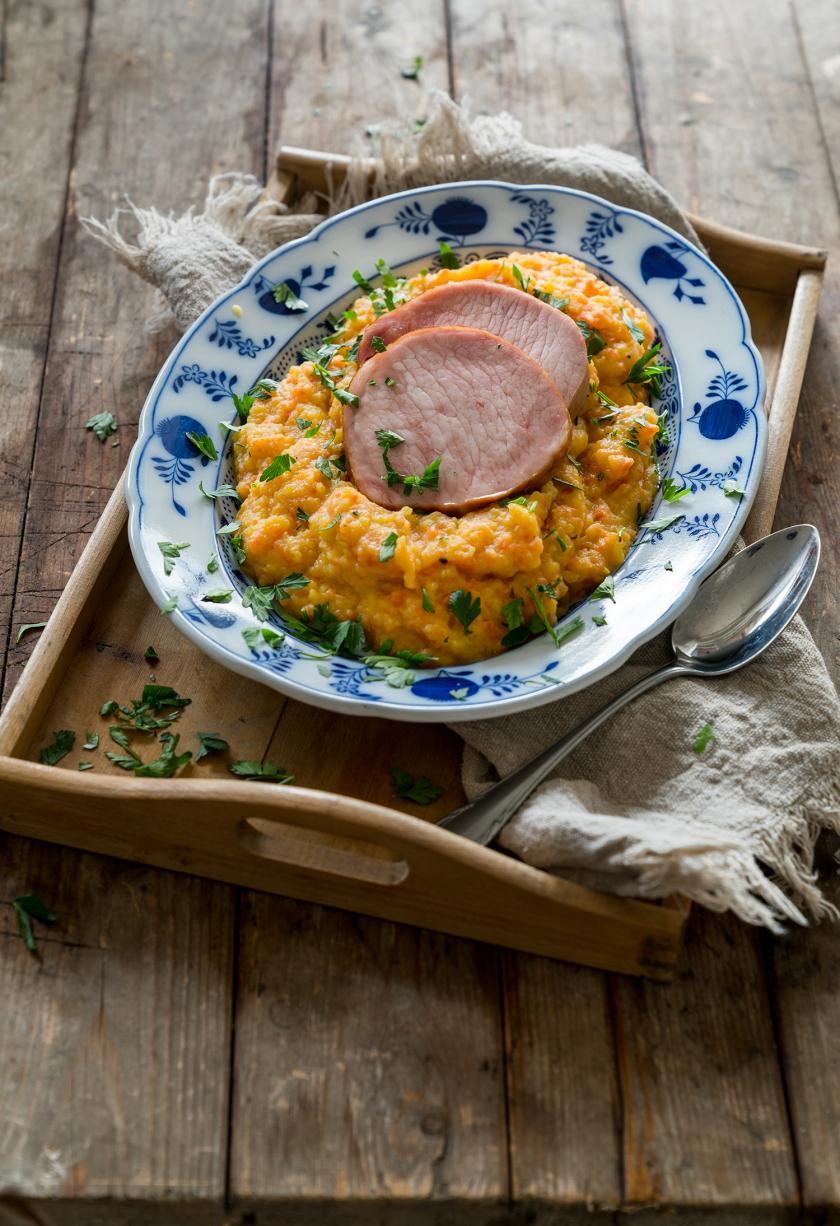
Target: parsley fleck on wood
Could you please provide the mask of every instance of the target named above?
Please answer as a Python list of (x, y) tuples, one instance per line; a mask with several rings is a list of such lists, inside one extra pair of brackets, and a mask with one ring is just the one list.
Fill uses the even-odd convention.
[(54, 731), (52, 743), (42, 748), (39, 752), (39, 761), (46, 765), (55, 765), (66, 756), (72, 750), (76, 737), (75, 731), (65, 730)]
[(35, 630), (43, 629), (48, 624), (45, 622), (38, 622), (36, 623), (23, 623), (18, 629), (15, 641), (15, 645), (18, 645), (26, 634)]
[(229, 748), (228, 742), (217, 733), (213, 732), (205, 732), (199, 731), (197, 734), (200, 746), (195, 758), (196, 763), (202, 760), (213, 753), (223, 752)]
[(283, 768), (269, 761), (264, 762), (254, 761), (236, 761), (229, 764), (230, 772), (243, 780), (281, 784), (292, 784), (295, 777)]
[(392, 767), (390, 771), (390, 779), (392, 790), (397, 797), (424, 806), (434, 803), (443, 793), (445, 789), (432, 783), (428, 777), (424, 776), (416, 777), (399, 767)]
[(94, 415), (85, 422), (85, 429), (92, 431), (102, 444), (113, 434), (117, 431), (118, 427), (117, 421), (113, 414), (109, 411), (104, 411)]
[(48, 908), (39, 895), (33, 892), (16, 897), (12, 903), (21, 936), (28, 950), (32, 953), (37, 953), (37, 943), (32, 925), (33, 918), (48, 925), (54, 924), (57, 920), (57, 915)]

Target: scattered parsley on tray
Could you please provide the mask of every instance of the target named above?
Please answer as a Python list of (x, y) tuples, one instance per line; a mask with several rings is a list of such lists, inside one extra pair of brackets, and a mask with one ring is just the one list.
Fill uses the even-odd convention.
[(254, 761), (238, 761), (230, 763), (229, 768), (234, 775), (245, 780), (281, 784), (291, 784), (294, 780), (294, 776), (281, 767), (269, 761), (264, 762)]
[(392, 790), (397, 797), (424, 806), (434, 803), (444, 792), (444, 788), (434, 784), (425, 776), (416, 777), (399, 767), (392, 767), (390, 771), (390, 779)]
[(195, 758), (196, 763), (202, 760), (211, 754), (226, 751), (229, 747), (228, 742), (217, 733), (213, 732), (203, 732), (199, 731), (197, 734), (200, 746)]
[(66, 729), (53, 732), (53, 740), (51, 744), (42, 748), (39, 752), (39, 759), (42, 764), (49, 765), (55, 765), (61, 760), (72, 750), (76, 737), (75, 732)]

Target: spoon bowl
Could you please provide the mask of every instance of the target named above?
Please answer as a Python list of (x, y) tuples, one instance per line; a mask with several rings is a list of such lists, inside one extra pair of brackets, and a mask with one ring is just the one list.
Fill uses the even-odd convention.
[(812, 525), (798, 525), (775, 532), (742, 550), (702, 583), (690, 604), (675, 623), (672, 632), (673, 659), (620, 694), (572, 732), (531, 759), (473, 801), (447, 815), (439, 826), (482, 844), (489, 843), (557, 764), (621, 707), (664, 680), (689, 674), (711, 677), (732, 672), (753, 660), (779, 636), (802, 604), (817, 570), (820, 552), (820, 537)]
[(691, 603), (673, 626), (672, 644), (678, 662), (693, 671), (723, 674), (744, 666), (764, 650), (784, 629), (795, 614), (812, 583), (820, 558), (820, 537), (815, 527), (803, 524), (781, 530), (749, 546), (732, 558), (703, 582)]

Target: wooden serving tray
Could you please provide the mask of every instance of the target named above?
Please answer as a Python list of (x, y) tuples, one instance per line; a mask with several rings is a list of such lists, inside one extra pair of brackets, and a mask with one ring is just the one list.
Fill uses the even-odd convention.
[[(127, 546), (127, 516), (121, 481), (110, 500), (0, 720), (0, 827), (11, 832), (612, 970), (667, 980), (673, 973), (688, 905), (678, 898), (660, 903), (621, 899), (580, 887), (436, 828), (434, 822), (463, 800), (459, 780), (461, 740), (446, 728), (336, 715), (297, 703), (225, 670), (194, 647), (159, 612), (141, 583)], [(750, 540), (768, 532), (772, 524), (821, 288), (825, 253), (742, 234), (693, 218), (708, 251), (741, 293), (767, 367), (769, 442), (764, 481), (746, 528)], [(151, 644), (158, 652), (154, 678), (193, 700), (173, 729), (192, 748), (197, 730), (217, 732), (229, 741), (234, 759), (271, 759), (295, 773), (297, 787), (240, 782), (229, 774), (226, 757), (213, 756), (170, 780), (143, 780), (124, 773), (105, 759), (108, 719), (98, 716), (101, 703), (114, 697), (121, 703), (139, 695), (152, 667), (143, 652)], [(327, 165), (340, 175), (346, 159), (302, 150), (281, 150), (273, 189), (287, 199), (302, 186), (323, 190)], [(439, 801), (423, 810), (393, 800), (388, 771), (395, 764), (415, 774), (427, 773), (447, 788)], [(77, 731), (76, 748), (56, 768), (39, 764), (38, 751), (62, 727)], [(88, 730), (100, 733), (100, 748), (90, 753), (80, 748)], [(80, 773), (79, 760), (94, 761), (96, 769)]]

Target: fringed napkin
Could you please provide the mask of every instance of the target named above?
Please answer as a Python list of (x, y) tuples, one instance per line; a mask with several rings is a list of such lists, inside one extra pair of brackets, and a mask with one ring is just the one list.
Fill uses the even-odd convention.
[[(777, 644), (748, 669), (717, 681), (676, 680), (645, 694), (590, 738), (535, 792), (501, 835), (501, 845), (530, 863), (616, 894), (657, 897), (679, 892), (712, 909), (732, 909), (745, 920), (778, 930), (783, 923), (834, 913), (819, 891), (813, 868), (814, 845), (821, 829), (840, 831), (840, 705), (822, 659), (802, 622), (797, 619)], [(370, 148), (359, 149), (341, 186), (326, 202), (331, 213), (382, 193), (430, 183), (486, 178), (522, 183), (555, 183), (588, 191), (656, 216), (696, 243), (696, 235), (672, 198), (629, 156), (596, 146), (557, 150), (529, 143), (510, 115), (472, 119), (443, 94), (436, 94), (421, 134), (382, 124), (371, 175)], [(171, 316), (182, 330), (272, 248), (308, 232), (319, 220), (312, 197), (293, 211), (266, 199), (253, 176), (227, 175), (212, 179), (203, 212), (174, 217), (130, 205), (103, 223), (88, 218), (82, 223), (126, 264), (162, 292), (165, 305), (150, 322), (159, 327)], [(668, 634), (642, 648), (629, 663), (595, 687), (522, 715), (455, 726), (465, 741), (464, 783), (470, 797), (572, 728), (610, 697), (662, 662), (668, 651)], [(715, 738), (701, 754), (691, 748), (697, 731), (710, 722)], [(131, 240), (123, 236), (126, 222), (137, 232)]]

